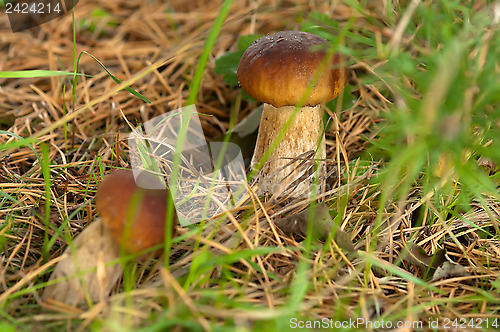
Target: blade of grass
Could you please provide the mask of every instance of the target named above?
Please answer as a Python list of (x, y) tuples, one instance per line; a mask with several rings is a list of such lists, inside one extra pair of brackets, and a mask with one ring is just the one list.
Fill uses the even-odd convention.
[(209, 57), (214, 45), (226, 18), (229, 12), (233, 0), (225, 0), (222, 6), (207, 38), (204, 48), (197, 65), (194, 75), (193, 80), (191, 84), (190, 91), (186, 104), (189, 105), (194, 104), (201, 84), (202, 77), (206, 67)]
[(44, 241), (42, 251), (42, 255), (44, 262), (48, 262), (49, 252), (49, 236), (48, 232), (50, 224), (51, 193), (50, 165), (49, 154), (50, 154), (48, 146), (44, 143), (41, 144), (42, 160), (41, 167), (44, 180), (45, 204), (45, 210), (44, 223), (45, 227), (44, 232)]
[[(75, 73), (71, 72), (62, 71), (46, 70), (24, 70), (20, 71), (0, 71), (0, 78), (34, 78), (45, 77), (62, 76), (66, 76), (75, 75)], [(76, 75), (82, 75), (81, 73)], [(89, 77), (89, 75), (85, 75)]]
[[(186, 102), (187, 106), (194, 104), (201, 84), (202, 77), (208, 61), (209, 56), (230, 9), (233, 0), (225, 0), (211, 29), (207, 38), (195, 71), (188, 98)], [(164, 247), (165, 267), (168, 270), (168, 258), (170, 254), (171, 240), (171, 230), (170, 223), (172, 222), (174, 213), (174, 201), (169, 199), (167, 207), (166, 220), (168, 227), (165, 228), (165, 239), (166, 239)], [(177, 151), (183, 151), (184, 144), (187, 134), (190, 118), (191, 117), (183, 117), (181, 127), (176, 142), (176, 147)], [(173, 183), (177, 183), (177, 178), (180, 162), (180, 156), (178, 153), (173, 155), (172, 166), (172, 172), (170, 181)], [(170, 188), (172, 197), (176, 197), (177, 187)]]
[[(83, 51), (79, 54), (77, 64), (77, 70), (76, 70), (78, 73), (78, 66), (81, 58), (83, 54), (85, 54), (89, 56), (97, 62), (106, 72), (117, 84), (121, 84), (122, 82), (117, 78), (108, 70), (104, 64), (91, 54), (85, 51)], [(147, 98), (128, 86), (125, 86), (124, 89), (125, 90), (147, 103), (151, 104), (152, 102)]]

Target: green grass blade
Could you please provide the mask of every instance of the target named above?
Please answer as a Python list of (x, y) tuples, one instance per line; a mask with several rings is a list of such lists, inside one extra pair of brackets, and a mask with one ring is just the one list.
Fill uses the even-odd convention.
[[(23, 71), (0, 71), (0, 78), (34, 78), (43, 77), (64, 76), (71, 76), (75, 74), (72, 72), (61, 71), (47, 70), (25, 70)], [(81, 73), (76, 75), (82, 75)]]
[[(81, 52), (78, 58), (78, 64), (82, 54), (85, 54), (89, 56), (97, 62), (106, 72), (117, 84), (121, 84), (122, 82), (117, 78), (106, 68), (104, 64), (95, 57), (89, 53), (85, 51)], [(124, 89), (133, 95), (148, 103), (152, 103), (149, 99), (145, 97), (133, 89), (127, 86)]]

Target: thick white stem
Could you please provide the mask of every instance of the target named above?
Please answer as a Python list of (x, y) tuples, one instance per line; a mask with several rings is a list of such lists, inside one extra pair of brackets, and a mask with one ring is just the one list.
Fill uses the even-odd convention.
[[(282, 139), (272, 154), (256, 176), (259, 187), (258, 194), (266, 193), (293, 197), (310, 196), (314, 191), (312, 186), (314, 182), (313, 172), (315, 160), (326, 158), (326, 149), (323, 131), (321, 106), (296, 108), (295, 106), (286, 106), (277, 108), (269, 104), (264, 104), (257, 140), (251, 165), (254, 170), (263, 156), (284, 129), (286, 122), (296, 113), (295, 117)], [(325, 162), (318, 161), (319, 182), (320, 186), (324, 179)], [(300, 178), (308, 175), (307, 179)], [(305, 156), (310, 151), (311, 155)]]

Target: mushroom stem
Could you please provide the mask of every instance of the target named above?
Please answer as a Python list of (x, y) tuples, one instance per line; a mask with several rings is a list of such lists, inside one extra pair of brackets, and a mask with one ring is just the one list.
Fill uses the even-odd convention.
[[(259, 128), (257, 140), (251, 165), (254, 170), (267, 151), (271, 148), (274, 141), (278, 139), (281, 131), (285, 130), (285, 126), (291, 117), (296, 113), (294, 118), (281, 140), (256, 176), (256, 180), (259, 185), (258, 194), (267, 192), (272, 194), (287, 195), (294, 197), (302, 195), (309, 196), (314, 193), (313, 189), (314, 179), (314, 161), (320, 158), (318, 173), (319, 171), (318, 183), (320, 187), (325, 175), (325, 168), (326, 148), (322, 122), (322, 114), (321, 105), (300, 107), (290, 106), (275, 107), (265, 102)], [(307, 156), (308, 151), (315, 154), (314, 160)], [(308, 179), (302, 179), (305, 175)]]
[(85, 228), (73, 241), (72, 245), (67, 248), (64, 253), (65, 258), (58, 262), (50, 278), (50, 281), (60, 279), (60, 281), (45, 288), (42, 297), (43, 301), (54, 300), (71, 305), (75, 305), (83, 301), (88, 297), (92, 302), (96, 302), (106, 299), (121, 276), (122, 272), (122, 267), (121, 263), (110, 263), (120, 258), (120, 249), (118, 245), (104, 226), (101, 220), (96, 220)]

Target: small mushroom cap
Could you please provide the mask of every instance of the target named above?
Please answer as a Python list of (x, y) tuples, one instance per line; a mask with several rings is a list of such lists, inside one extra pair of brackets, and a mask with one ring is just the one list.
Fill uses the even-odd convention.
[[(307, 93), (307, 97), (302, 105), (314, 106), (334, 99), (345, 86), (347, 77), (346, 72), (341, 63), (343, 59), (338, 55), (332, 56), (328, 63), (322, 64), (327, 56), (327, 49), (330, 43), (326, 40), (314, 34), (300, 31), (282, 31), (277, 33), (265, 36), (260, 38), (250, 45), (244, 53), (240, 61), (237, 72), (238, 81), (245, 92), (257, 100), (277, 107), (297, 105)], [(311, 91), (307, 90), (312, 87)]]
[[(168, 189), (145, 189), (138, 186), (131, 170), (117, 170), (102, 181), (98, 188), (96, 196), (96, 208), (105, 226), (115, 240), (126, 252), (135, 253), (142, 251), (164, 242), (167, 206), (167, 201), (171, 198)], [(172, 223), (173, 227), (172, 234), (174, 234), (177, 221), (177, 216), (174, 210)]]

